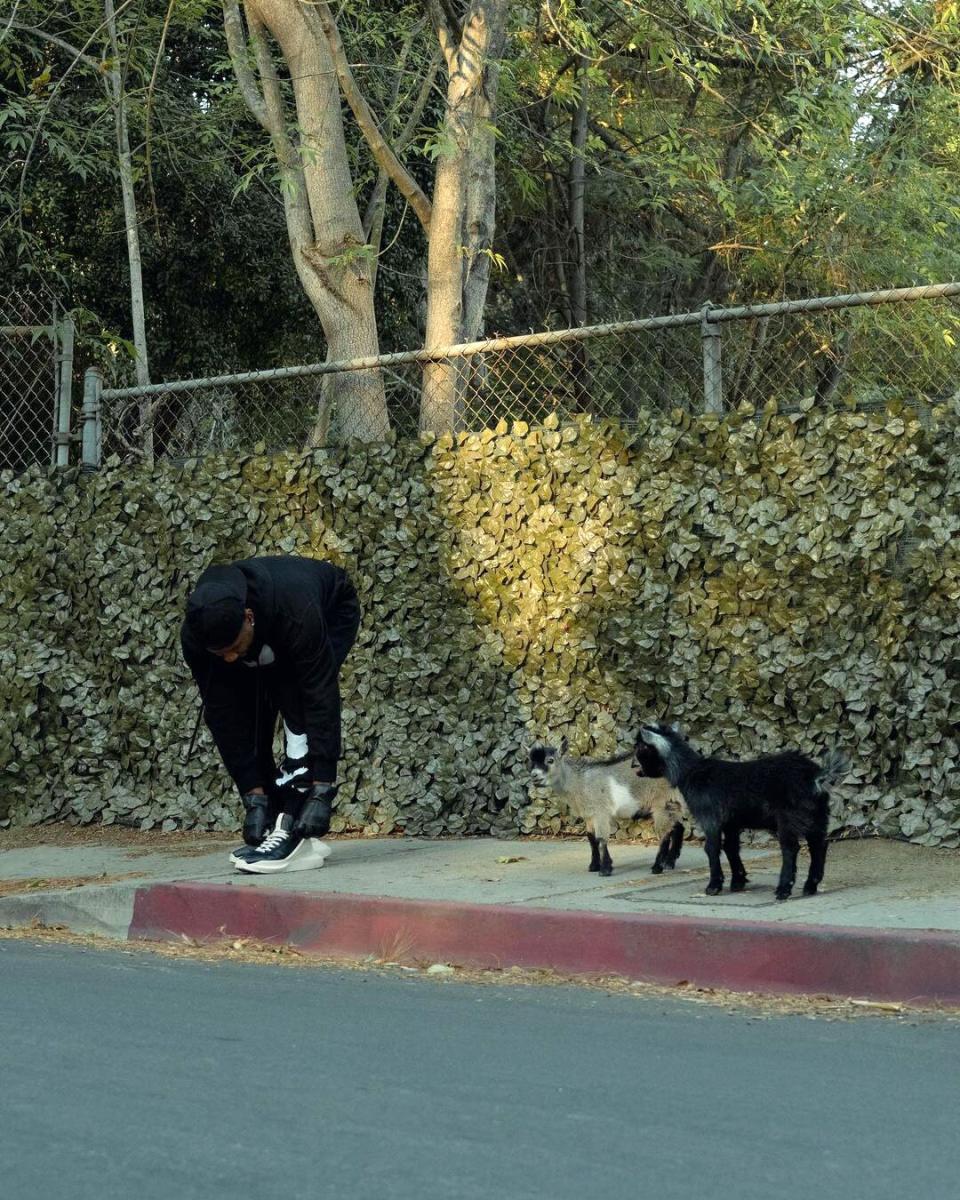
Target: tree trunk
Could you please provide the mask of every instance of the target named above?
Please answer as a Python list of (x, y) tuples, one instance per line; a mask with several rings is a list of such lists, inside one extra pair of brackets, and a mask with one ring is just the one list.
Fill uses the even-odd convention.
[[(111, 60), (108, 72), (109, 88), (114, 114), (130, 278), (132, 331), (136, 357), (135, 365), (137, 386), (147, 386), (150, 382), (145, 326), (145, 315), (138, 219), (123, 81), (120, 66), (120, 56), (113, 1), (104, 0), (105, 21), (111, 46)], [(139, 402), (141, 445), (146, 461), (153, 463), (154, 445), (152, 422), (153, 407), (149, 398)]]
[[(480, 332), (490, 272), (495, 218), (495, 117), (499, 62), (505, 35), (507, 0), (471, 0), (459, 32), (446, 23), (449, 6), (431, 6), (448, 70), (447, 103), (435, 181), (428, 251), (428, 304), (425, 349), (434, 350), (456, 343), (476, 339)], [(422, 431), (449, 431), (461, 424), (470, 371), (469, 361), (461, 357), (425, 365), (420, 420)]]
[(571, 136), (572, 151), (569, 174), (569, 193), (570, 227), (573, 256), (573, 267), (570, 278), (570, 298), (572, 322), (576, 326), (587, 325), (586, 267), (585, 246), (585, 149), (588, 126), (588, 84), (587, 69), (589, 61), (585, 56), (580, 56), (577, 68), (578, 88), (578, 100), (573, 114)]
[[(245, 8), (256, 53), (262, 96), (244, 59), (245, 51), (237, 0), (224, 0), (224, 19), (234, 66), (247, 105), (270, 134), (280, 167), (289, 241), (298, 277), (319, 318), (326, 338), (328, 362), (376, 355), (379, 351), (370, 264), (353, 187), (345, 141), (337, 78), (327, 41), (306, 7), (297, 0), (248, 0)], [(307, 442), (312, 446), (325, 438), (328, 414), (340, 436), (379, 441), (390, 431), (382, 378), (378, 369), (325, 376), (317, 420)], [(278, 80), (262, 30), (268, 29), (280, 47), (291, 78), (296, 110), (296, 142), (289, 134)]]
[[(571, 135), (572, 150), (569, 173), (569, 218), (573, 261), (570, 276), (570, 304), (572, 325), (578, 327), (588, 324), (585, 237), (585, 150), (588, 127), (588, 57), (580, 55), (577, 64), (577, 104), (573, 113)], [(569, 368), (572, 382), (574, 411), (589, 411), (590, 401), (587, 383), (587, 352), (584, 342), (576, 341), (569, 346)]]

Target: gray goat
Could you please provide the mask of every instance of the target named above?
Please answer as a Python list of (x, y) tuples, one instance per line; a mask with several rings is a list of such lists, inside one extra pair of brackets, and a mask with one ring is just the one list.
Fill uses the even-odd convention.
[(617, 820), (652, 816), (655, 834), (661, 843), (652, 869), (655, 874), (674, 867), (682, 847), (686, 809), (680, 794), (665, 778), (639, 778), (631, 764), (633, 756), (629, 753), (606, 760), (567, 756), (568, 742), (564, 736), (559, 747), (541, 744), (529, 747), (529, 762), (532, 780), (536, 785), (549, 787), (570, 812), (585, 821), (591, 850), (590, 870), (608, 877), (614, 869), (608, 848), (609, 837)]

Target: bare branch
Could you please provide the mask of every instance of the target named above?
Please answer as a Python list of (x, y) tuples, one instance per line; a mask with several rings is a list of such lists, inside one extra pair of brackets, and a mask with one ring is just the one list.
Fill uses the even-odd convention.
[(75, 60), (82, 62), (102, 74), (103, 66), (102, 61), (92, 57), (63, 39), (32, 26), (11, 20), (7, 27), (15, 29), (55, 45), (69, 53)]
[(223, 0), (223, 8), (224, 26), (230, 58), (243, 98), (250, 112), (267, 132), (273, 134), (265, 102), (258, 88), (253, 74), (246, 60), (246, 39), (238, 0)]
[(403, 151), (412, 139), (427, 103), (430, 92), (435, 84), (441, 61), (441, 52), (436, 50), (421, 85), (419, 92), (403, 129), (396, 139), (397, 149)]
[(156, 82), (172, 15), (177, 0), (170, 0), (164, 22), (146, 98), (145, 113), (144, 150), (144, 169), (150, 195), (153, 214), (156, 230), (159, 235), (159, 215), (152, 169), (152, 153), (151, 128)]
[(429, 228), (431, 216), (431, 205), (429, 199), (401, 162), (381, 131), (373, 113), (359, 89), (349, 64), (335, 20), (327, 4), (321, 0), (305, 9), (305, 14), (309, 23), (315, 14), (328, 44), (342, 92), (379, 166), (386, 171), (401, 193), (410, 204), (425, 230)]
[(14, 27), (16, 14), (20, 4), (21, 0), (15, 0), (13, 8), (6, 26), (0, 33), (0, 43), (1, 45), (8, 35), (11, 28)]
[(429, 0), (428, 7), (430, 15), (448, 70), (451, 74), (455, 71), (458, 51), (461, 35), (461, 31), (457, 22), (448, 20), (448, 11), (449, 5), (445, 5), (439, 0)]
[(296, 269), (300, 275), (303, 268), (303, 259), (314, 243), (314, 234), (308, 199), (308, 191), (302, 162), (299, 153), (287, 133), (283, 112), (283, 99), (275, 64), (266, 41), (265, 30), (257, 15), (248, 9), (248, 24), (263, 90), (265, 126), (269, 132), (284, 184), (282, 191), (286, 224)]

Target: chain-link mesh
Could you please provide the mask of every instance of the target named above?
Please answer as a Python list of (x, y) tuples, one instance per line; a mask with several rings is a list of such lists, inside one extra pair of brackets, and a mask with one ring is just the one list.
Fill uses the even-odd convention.
[(373, 437), (391, 427), (402, 438), (424, 429), (483, 430), (503, 420), (537, 424), (553, 413), (563, 420), (581, 412), (616, 420), (629, 427), (643, 410), (727, 411), (747, 403), (758, 408), (771, 401), (787, 409), (809, 398), (819, 405), (876, 408), (896, 398), (922, 406), (946, 400), (960, 388), (960, 283), (736, 308), (711, 307), (701, 311), (596, 327), (498, 339), (428, 353), (418, 350), (343, 364), (331, 363), (103, 393), (106, 451), (127, 455), (141, 447), (144, 422), (152, 424), (155, 455), (181, 457), (223, 451), (327, 444), (357, 432)]
[(51, 465), (58, 386), (57, 361), (56, 318), (53, 302), (44, 296), (26, 292), (17, 292), (10, 294), (0, 294), (0, 468), (21, 471), (36, 464)]
[(315, 423), (319, 405), (320, 378), (306, 375), (287, 379), (268, 378), (241, 383), (213, 384), (200, 380), (190, 386), (150, 393), (145, 397), (105, 392), (103, 405), (104, 439), (103, 453), (126, 456), (140, 452), (144, 423), (152, 427), (155, 456), (179, 458), (201, 456), (234, 449), (251, 450), (259, 441), (272, 450), (305, 443)]

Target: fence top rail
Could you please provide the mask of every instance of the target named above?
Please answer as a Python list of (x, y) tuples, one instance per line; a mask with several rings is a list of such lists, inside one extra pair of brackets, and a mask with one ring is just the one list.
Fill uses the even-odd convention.
[(55, 331), (56, 327), (51, 325), (0, 325), (0, 337), (31, 337), (37, 335), (52, 335)]
[(468, 357), (484, 352), (498, 352), (515, 348), (544, 346), (610, 335), (757, 318), (853, 307), (945, 298), (960, 295), (960, 281), (937, 284), (732, 307), (705, 305), (701, 310), (577, 328), (508, 336), (430, 349), (397, 352), (383, 355), (167, 382), (136, 387), (105, 389), (101, 393), (105, 400), (139, 397), (222, 386), (373, 369), (411, 363), (441, 362), (450, 359)]

